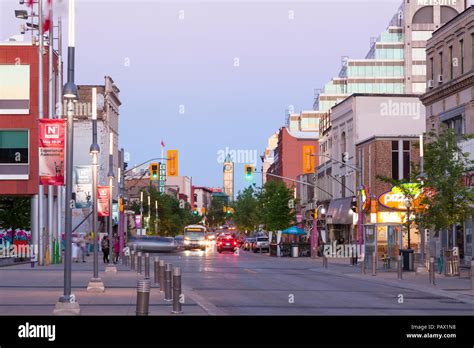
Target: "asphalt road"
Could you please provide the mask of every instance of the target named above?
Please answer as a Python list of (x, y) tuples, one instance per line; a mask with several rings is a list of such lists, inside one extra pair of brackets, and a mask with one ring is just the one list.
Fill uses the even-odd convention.
[(276, 258), (240, 250), (239, 256), (228, 252), (220, 254), (212, 249), (206, 252), (196, 251), (188, 251), (175, 254), (159, 254), (165, 261), (182, 268), (184, 286), (187, 293), (210, 314), (227, 315), (379, 315), (472, 315), (474, 311), (472, 305), (452, 299), (423, 292), (379, 284), (367, 280), (352, 279), (341, 274), (328, 274), (324, 269), (315, 267), (315, 261), (308, 258)]

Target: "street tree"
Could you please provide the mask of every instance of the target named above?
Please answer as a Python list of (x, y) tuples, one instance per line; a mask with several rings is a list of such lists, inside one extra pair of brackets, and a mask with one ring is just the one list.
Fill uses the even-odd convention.
[(281, 230), (286, 228), (295, 222), (295, 215), (293, 191), (286, 187), (284, 183), (280, 181), (276, 181), (272, 180), (265, 183), (262, 191), (259, 195), (259, 206), (261, 222), (263, 223), (268, 231), (274, 231)]
[(239, 230), (251, 231), (256, 229), (256, 228), (259, 223), (259, 206), (258, 197), (255, 186), (253, 185), (248, 187), (241, 192), (238, 193), (237, 198), (235, 204), (235, 211), (233, 219), (236, 225)]
[(422, 217), (425, 226), (432, 226), (433, 230), (437, 233), (442, 230), (448, 229), (456, 224), (461, 223), (468, 215), (472, 215), (474, 202), (474, 191), (464, 183), (465, 174), (473, 170), (474, 161), (469, 159), (469, 153), (463, 153), (459, 145), (460, 140), (472, 139), (473, 135), (466, 135), (461, 138), (455, 134), (452, 129), (444, 129), (439, 135), (432, 133), (428, 134), (428, 141), (425, 148), (425, 166), (424, 193), (422, 203), (426, 208)]
[(0, 198), (0, 228), (6, 230), (11, 228), (13, 232), (14, 231), (19, 228), (20, 229), (30, 230), (30, 221), (31, 207), (30, 198), (26, 197), (11, 197), (5, 196)]

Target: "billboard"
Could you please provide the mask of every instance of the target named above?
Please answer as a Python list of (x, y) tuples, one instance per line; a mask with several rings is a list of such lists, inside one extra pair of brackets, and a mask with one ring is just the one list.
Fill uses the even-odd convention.
[(97, 198), (98, 204), (98, 216), (101, 217), (108, 217), (109, 215), (109, 201), (110, 187), (108, 186), (98, 186)]

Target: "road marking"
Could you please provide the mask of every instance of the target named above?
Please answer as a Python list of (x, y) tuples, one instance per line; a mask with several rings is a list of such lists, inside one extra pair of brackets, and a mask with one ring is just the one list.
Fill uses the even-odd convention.
[(212, 315), (226, 315), (226, 313), (217, 307), (205, 298), (199, 294), (191, 288), (185, 287), (183, 287), (183, 293), (197, 303), (207, 314)]

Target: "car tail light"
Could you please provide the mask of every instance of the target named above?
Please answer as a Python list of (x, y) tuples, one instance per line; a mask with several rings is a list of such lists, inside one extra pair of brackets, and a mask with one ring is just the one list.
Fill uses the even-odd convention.
[(233, 244), (235, 246), (238, 244), (236, 243), (238, 242), (234, 241)]

